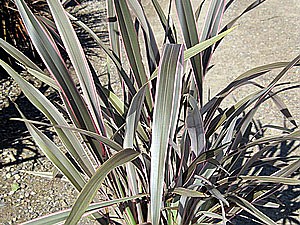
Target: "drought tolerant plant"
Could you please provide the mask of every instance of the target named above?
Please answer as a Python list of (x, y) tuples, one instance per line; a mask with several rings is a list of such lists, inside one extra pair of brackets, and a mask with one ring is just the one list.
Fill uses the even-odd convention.
[[(250, 213), (243, 215), (266, 224), (277, 224), (256, 206), (269, 203), (269, 196), (275, 196), (284, 185), (299, 185), (300, 181), (292, 177), (300, 166), (300, 157), (273, 157), (282, 142), (299, 140), (299, 131), (296, 123), (289, 111), (277, 94), (296, 86), (284, 86), (278, 83), (288, 70), (299, 63), (300, 55), (290, 62), (274, 63), (255, 68), (242, 74), (207, 102), (203, 97), (205, 76), (210, 76), (210, 60), (223, 38), (233, 30), (232, 26), (239, 17), (264, 1), (255, 1), (239, 16), (220, 29), (222, 17), (233, 1), (215, 0), (210, 1), (200, 34), (197, 27), (203, 1), (195, 12), (189, 0), (170, 1), (170, 8), (175, 6), (183, 36), (183, 44), (178, 41), (176, 28), (170, 21), (170, 14), (165, 14), (157, 0), (151, 1), (157, 13), (165, 35), (164, 46), (159, 46), (141, 2), (137, 0), (107, 0), (108, 27), (110, 38), (110, 46), (105, 45), (87, 26), (66, 12), (59, 0), (47, 0), (55, 23), (45, 23), (33, 14), (23, 0), (16, 0), (17, 7), (33, 43), (51, 76), (47, 76), (42, 70), (15, 48), (0, 39), (0, 45), (21, 63), (26, 70), (53, 88), (61, 97), (63, 105), (54, 104), (4, 62), (0, 61), (3, 68), (14, 78), (30, 101), (49, 119), (49, 124), (43, 124), (53, 127), (63, 146), (59, 147), (34, 125), (40, 122), (28, 120), (20, 113), (32, 137), (43, 152), (80, 193), (71, 209), (35, 219), (23, 224), (77, 224), (83, 215), (90, 215), (101, 224), (169, 224), (226, 224), (244, 212)], [(86, 57), (72, 26), (73, 22), (91, 35), (107, 55), (110, 64), (116, 68), (115, 76), (120, 77), (120, 95), (109, 85), (105, 86)], [(285, 133), (271, 136), (264, 136), (254, 117), (260, 106), (268, 99), (273, 100), (283, 114), (293, 125), (293, 129), (284, 129)], [(225, 109), (221, 109), (221, 102), (242, 85), (253, 85), (259, 88)], [(272, 70), (281, 68), (281, 72), (265, 88), (252, 80)], [(79, 83), (75, 85), (74, 78), (61, 56), (62, 52), (67, 52)], [(270, 174), (263, 171), (266, 165), (274, 167)], [(141, 54), (141, 48), (145, 48), (146, 55)], [(65, 156), (67, 151), (73, 160)]]

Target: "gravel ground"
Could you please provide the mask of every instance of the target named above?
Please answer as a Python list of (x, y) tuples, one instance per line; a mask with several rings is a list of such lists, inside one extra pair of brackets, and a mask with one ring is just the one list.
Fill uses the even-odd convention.
[[(7, 120), (11, 117), (19, 117), (13, 106), (8, 104), (8, 94), (14, 99), (21, 93), (11, 79), (0, 83), (0, 190), (0, 224), (14, 224), (52, 212), (70, 207), (74, 201), (77, 193), (69, 184), (59, 179), (50, 180), (25, 173), (21, 170), (34, 171), (52, 171), (53, 167), (49, 161), (44, 157), (27, 136), (25, 127), (21, 123)], [(212, 61), (215, 65), (208, 74), (206, 79), (207, 90), (209, 86), (212, 95), (216, 93), (235, 77), (253, 67), (277, 61), (291, 61), (300, 51), (300, 9), (299, 0), (268, 0), (256, 9), (247, 14), (238, 21), (239, 27), (222, 42)], [(73, 10), (83, 20), (91, 24), (103, 24), (103, 9), (104, 5), (103, 0), (99, 2), (89, 2), (80, 7)], [(300, 121), (299, 99), (300, 95), (298, 90), (294, 90), (281, 96), (298, 121)], [(93, 45), (85, 36), (81, 34), (86, 46), (93, 49), (87, 53), (100, 74), (104, 71), (103, 66), (104, 60), (101, 56), (102, 52)], [(258, 118), (264, 121), (277, 121), (281, 126), (283, 122), (282, 116), (270, 102), (263, 107), (262, 113), (258, 114)], [(16, 101), (22, 111), (31, 118), (43, 120), (43, 118), (24, 97), (19, 97)], [(224, 19), (225, 23), (238, 14), (254, 0), (240, 0), (235, 2)], [(282, 215), (296, 212), (293, 222), (287, 224), (300, 224), (299, 212), (300, 204), (295, 204), (283, 209)], [(299, 82), (300, 69), (293, 69), (286, 76), (285, 80)], [(267, 85), (276, 74), (275, 72), (266, 75), (259, 80), (263, 85)], [(102, 37), (106, 39), (105, 25), (93, 27)], [(248, 88), (233, 94), (238, 98), (250, 92)], [(146, 9), (148, 15), (153, 16), (153, 9), (149, 5)], [(162, 28), (153, 21), (154, 29), (158, 33)], [(166, 10), (167, 0), (159, 1)], [(86, 219), (79, 224), (91, 224)], [(238, 222), (235, 224), (250, 224), (246, 222)], [(283, 192), (288, 198), (290, 192)], [(276, 218), (281, 218), (279, 213)], [(286, 224), (281, 220), (280, 224)], [(52, 132), (48, 132), (50, 137)], [(194, 0), (193, 3), (199, 2)]]

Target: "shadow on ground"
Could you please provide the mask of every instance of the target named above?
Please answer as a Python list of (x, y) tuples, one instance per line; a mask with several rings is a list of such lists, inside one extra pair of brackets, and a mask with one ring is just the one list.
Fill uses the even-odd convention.
[[(265, 187), (269, 187), (270, 193), (262, 200), (258, 202), (253, 204), (257, 208), (266, 215), (279, 224), (286, 225), (296, 224), (300, 224), (300, 220), (299, 216), (300, 210), (300, 185), (290, 185), (288, 186), (279, 184), (273, 185), (263, 184), (257, 188), (261, 188), (263, 190), (269, 190)], [(281, 142), (279, 150), (272, 149), (268, 152), (267, 157), (280, 157), (282, 166), (287, 166), (290, 161), (286, 158), (291, 155), (297, 155), (296, 152), (299, 148), (300, 144), (294, 141), (288, 142)], [(237, 225), (245, 224), (250, 225), (258, 225), (263, 224), (258, 219), (251, 214), (244, 211), (241, 214), (232, 220), (232, 224)], [(263, 168), (262, 172), (260, 172), (259, 176), (269, 176), (279, 169), (272, 165), (272, 160), (270, 165), (267, 161)], [(299, 177), (300, 173), (299, 170), (293, 174), (292, 173), (293, 177)], [(267, 206), (264, 204), (269, 203)], [(252, 201), (249, 198), (248, 201)]]
[[(0, 163), (0, 170), (4, 167), (10, 166), (22, 163), (28, 161), (37, 159), (43, 156), (40, 152), (29, 136), (27, 129), (24, 123), (19, 121), (11, 120), (11, 118), (21, 118), (14, 104), (10, 104), (7, 108), (3, 108), (0, 112), (0, 156), (1, 154)], [(27, 118), (33, 120), (46, 122), (46, 118), (29, 102), (25, 96), (21, 95), (15, 102)], [(53, 134), (49, 131), (48, 131), (41, 126), (39, 126), (50, 138)]]

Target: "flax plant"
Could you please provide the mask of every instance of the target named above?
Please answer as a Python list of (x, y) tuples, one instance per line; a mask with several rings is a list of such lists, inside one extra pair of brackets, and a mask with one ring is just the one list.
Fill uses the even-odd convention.
[[(282, 86), (279, 82), (289, 69), (299, 64), (300, 55), (290, 62), (279, 62), (261, 66), (247, 71), (236, 78), (215, 96), (207, 101), (203, 98), (205, 77), (210, 75), (210, 59), (225, 36), (234, 30), (233, 24), (242, 16), (265, 1), (255, 1), (236, 18), (222, 27), (222, 17), (233, 1), (217, 0), (208, 1), (207, 12), (203, 12), (204, 1), (199, 1), (199, 8), (193, 9), (190, 0), (170, 0), (170, 7), (176, 8), (181, 33), (171, 22), (171, 14), (164, 12), (157, 0), (151, 0), (165, 36), (163, 46), (159, 45), (143, 7), (143, 0), (107, 0), (109, 45), (104, 44), (91, 29), (66, 11), (59, 0), (47, 0), (54, 22), (50, 24), (33, 14), (23, 0), (16, 0), (16, 5), (32, 42), (47, 68), (47, 74), (18, 50), (0, 39), (0, 46), (23, 65), (24, 69), (54, 89), (61, 97), (63, 104), (60, 109), (4, 62), (0, 61), (1, 65), (20, 86), (24, 94), (49, 120), (48, 126), (53, 127), (63, 146), (59, 147), (34, 125), (40, 122), (28, 120), (20, 113), (32, 137), (41, 150), (59, 171), (78, 191), (77, 199), (72, 208), (29, 221), (22, 224), (77, 224), (81, 217), (89, 215), (101, 224), (151, 224), (155, 225), (226, 224), (244, 212), (250, 213), (249, 217), (265, 224), (277, 224), (274, 220), (261, 211), (257, 206), (265, 203), (270, 195), (276, 195), (283, 186), (300, 184), (293, 176), (300, 166), (300, 157), (270, 158), (282, 142), (299, 140), (299, 131), (291, 113), (277, 94), (296, 86)], [(105, 53), (111, 65), (116, 68), (115, 76), (120, 76), (121, 95), (104, 85), (93, 66), (88, 60), (73, 28), (74, 23), (88, 33)], [(257, 135), (257, 124), (253, 118), (265, 100), (273, 100), (280, 111), (290, 122), (292, 127), (281, 134), (270, 136)], [(221, 102), (240, 87), (253, 84), (259, 88), (226, 108), (221, 108)], [(260, 86), (253, 79), (267, 74), (273, 69), (282, 69), (268, 86)], [(61, 55), (62, 52), (67, 53), (75, 73), (77, 84)], [(275, 166), (276, 171), (263, 176), (264, 164)], [(200, 23), (204, 27), (200, 33), (198, 25), (201, 12), (207, 15)], [(179, 33), (183, 34), (182, 38), (176, 37)], [(73, 160), (66, 156), (66, 150)], [(144, 47), (146, 54), (141, 53)]]

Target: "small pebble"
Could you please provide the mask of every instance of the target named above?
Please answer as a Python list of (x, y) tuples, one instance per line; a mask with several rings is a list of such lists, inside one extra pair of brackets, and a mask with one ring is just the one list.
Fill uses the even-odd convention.
[(15, 180), (18, 180), (22, 177), (18, 174), (17, 174), (14, 176)]

